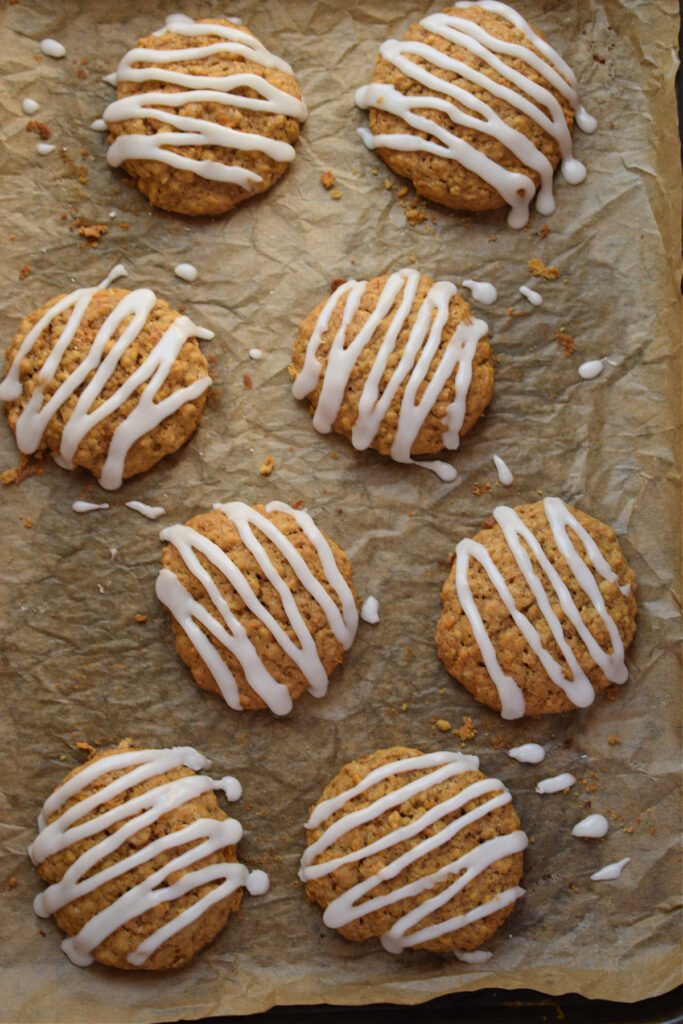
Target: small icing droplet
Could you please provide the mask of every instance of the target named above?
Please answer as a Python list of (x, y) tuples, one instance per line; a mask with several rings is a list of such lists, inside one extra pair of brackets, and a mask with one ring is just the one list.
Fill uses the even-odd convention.
[(249, 874), (247, 881), (246, 886), (250, 894), (254, 896), (263, 895), (268, 891), (270, 883), (268, 875), (261, 870), (257, 869)]
[(572, 786), (576, 781), (575, 777), (570, 773), (562, 773), (562, 774), (542, 780), (536, 785), (536, 792), (539, 794), (553, 794), (564, 790)]
[(139, 501), (132, 500), (125, 503), (127, 508), (129, 508), (141, 514), (149, 519), (156, 519), (165, 514), (165, 508), (161, 506), (151, 506)]
[(93, 131), (102, 132), (107, 131), (107, 127), (106, 123), (103, 118), (98, 118), (91, 122), (90, 127)]
[(377, 599), (373, 596), (369, 596), (363, 603), (360, 614), (361, 618), (366, 622), (372, 624), (376, 624), (381, 620), (378, 611), (378, 604)]
[(56, 147), (52, 144), (44, 142), (39, 142), (36, 146), (36, 150), (39, 155), (47, 155), (54, 151)]
[(470, 279), (462, 281), (462, 285), (470, 290), (473, 299), (485, 305), (492, 305), (497, 299), (497, 290), (493, 284), (485, 281), (477, 281)]
[(117, 216), (117, 212), (113, 210), (109, 212), (108, 216), (112, 219), (116, 217)]
[(51, 38), (46, 38), (41, 41), (40, 45), (40, 49), (43, 54), (55, 58), (63, 58), (66, 54), (66, 50), (64, 46), (56, 40)]
[(587, 380), (593, 379), (600, 375), (603, 369), (604, 359), (598, 359), (585, 362), (579, 368), (578, 373), (581, 378)]
[(102, 503), (100, 504), (77, 500), (72, 505), (72, 511), (79, 513), (85, 513), (97, 510), (106, 510), (110, 507), (108, 503)]
[(27, 97), (22, 100), (22, 109), (25, 114), (30, 116), (37, 112), (39, 108), (39, 104), (33, 99)]
[(529, 743), (510, 749), (508, 753), (510, 757), (522, 763), (539, 764), (545, 759), (545, 750), (541, 745), (534, 743)]
[(601, 838), (605, 836), (610, 828), (607, 820), (602, 814), (591, 814), (577, 823), (572, 830), (572, 835), (581, 838)]
[(462, 950), (456, 950), (454, 952), (457, 959), (463, 962), (472, 964), (483, 963), (489, 960), (493, 955), (491, 952), (483, 950), (475, 950), (470, 952)]
[(533, 306), (540, 306), (543, 302), (542, 296), (536, 291), (526, 286), (520, 286), (519, 291)]
[(249, 356), (254, 360), (260, 360), (264, 354), (262, 350), (258, 348), (253, 348), (249, 350)]
[(109, 85), (116, 86), (118, 82), (117, 76), (116, 72), (112, 72), (105, 76), (103, 76), (103, 81)]
[(173, 269), (176, 276), (186, 281), (191, 282), (195, 281), (197, 277), (197, 270), (191, 263), (180, 263)]
[(501, 485), (508, 486), (512, 483), (514, 478), (513, 475), (502, 458), (494, 454), (493, 459)]
[(612, 863), (590, 876), (592, 880), (598, 881), (607, 880), (613, 880), (619, 878), (621, 872), (626, 865), (630, 862), (630, 858), (626, 857), (620, 861)]

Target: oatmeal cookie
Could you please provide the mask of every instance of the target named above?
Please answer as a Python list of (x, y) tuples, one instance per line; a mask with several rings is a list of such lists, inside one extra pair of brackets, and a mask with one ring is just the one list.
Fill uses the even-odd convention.
[(28, 853), (48, 887), (34, 899), (34, 910), (41, 918), (51, 915), (68, 937), (61, 946), (75, 965), (86, 966), (94, 961), (124, 969), (161, 970), (183, 966), (223, 928), (230, 914), (240, 906), (243, 886), (253, 895), (267, 892), (269, 878), (261, 871), (250, 872), (236, 860), (235, 848), (242, 835), (241, 825), (222, 811), (212, 790), (222, 789), (230, 800), (240, 799), (241, 787), (231, 776), (217, 781), (196, 773), (211, 763), (190, 746), (163, 750), (135, 749), (127, 739), (115, 748), (102, 751), (71, 772), (45, 803), (39, 820), (40, 831)]
[(553, 497), (513, 509), (500, 505), (475, 537), (458, 543), (452, 568), (442, 591), (443, 610), (436, 631), (437, 650), (448, 671), (480, 701), (501, 712), (506, 719), (560, 712), (591, 705), (595, 694), (611, 684), (626, 682), (625, 651), (634, 636), (636, 613), (636, 580), (626, 561), (612, 528)]
[(0, 386), (0, 398), (21, 452), (27, 455), (51, 453), (63, 468), (85, 467), (93, 473), (105, 489), (118, 489), (123, 479), (148, 470), (164, 456), (178, 450), (196, 430), (211, 382), (207, 362), (196, 339), (213, 337), (212, 332), (200, 329), (148, 289), (127, 290), (104, 287), (83, 289), (53, 299), (24, 319), (7, 353), (7, 373)]
[(329, 676), (353, 641), (358, 623), (358, 606), (352, 585), (350, 563), (341, 549), (325, 537), (307, 513), (276, 501), (251, 508), (240, 502), (231, 502), (161, 531), (161, 539), (168, 542), (162, 553), (162, 568), (156, 584), (157, 596), (171, 613), (177, 651), (202, 689), (221, 694), (232, 709), (270, 708), (276, 715), (289, 713), (293, 702), (307, 689), (318, 698), (326, 693)]
[(416, 749), (396, 747), (371, 754), (346, 765), (324, 790), (320, 801), (312, 808), (306, 827), (308, 844), (300, 873), (309, 900), (324, 908), (324, 922), (355, 942), (377, 937), (392, 954), (413, 947), (439, 953), (474, 950), (491, 937), (511, 912), (515, 899), (525, 892), (518, 886), (522, 875), (522, 853), (528, 843), (504, 785), (478, 771), (478, 758), (447, 751), (425, 754)]
[(575, 76), (562, 58), (516, 11), (504, 4), (482, 0), (478, 3), (464, 2), (429, 16), (407, 30), (403, 42), (389, 39), (382, 45), (370, 85), (356, 91), (356, 104), (369, 110), (369, 127), (358, 130), (366, 146), (377, 151), (393, 172), (410, 179), (418, 194), (457, 210), (486, 211), (510, 204), (509, 224), (518, 229), (528, 221), (529, 204), (538, 188), (537, 209), (544, 216), (553, 212), (552, 174), (560, 161), (564, 178), (575, 185), (585, 178), (585, 168), (572, 155), (571, 129), (575, 120), (584, 131), (595, 131), (596, 123), (579, 105)]
[(123, 167), (135, 180), (139, 189), (153, 205), (171, 212), (193, 216), (222, 214), (256, 193), (264, 192), (283, 175), (295, 154), (294, 147), (307, 111), (289, 65), (268, 51), (247, 28), (224, 19), (205, 19), (195, 22), (183, 15), (170, 15), (162, 29), (145, 38), (122, 58), (116, 73), (117, 99), (106, 108), (103, 117), (110, 131), (109, 165)]
[[(372, 448), (401, 462), (412, 462), (414, 456), (457, 448), (461, 438), (484, 412), (492, 396), (494, 380), (493, 357), (484, 321), (473, 318), (469, 307), (454, 285), (446, 281), (437, 282), (409, 267), (391, 275), (360, 282), (344, 281), (302, 321), (289, 369), (295, 398), (308, 398), (314, 413), (314, 426), (323, 433), (332, 430), (348, 438), (357, 449)], [(452, 479), (456, 472), (442, 463), (420, 462)]]

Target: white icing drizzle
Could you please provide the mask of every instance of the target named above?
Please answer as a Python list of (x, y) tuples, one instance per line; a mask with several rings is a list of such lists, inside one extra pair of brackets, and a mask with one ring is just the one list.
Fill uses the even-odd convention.
[(326, 876), (338, 868), (373, 855), (420, 834), (428, 827), (481, 796), (489, 796), (485, 802), (450, 822), (434, 835), (424, 839), (362, 882), (357, 884), (333, 901), (324, 911), (323, 920), (328, 927), (339, 928), (364, 915), (432, 888), (452, 874), (458, 876), (454, 882), (398, 919), (381, 938), (382, 945), (390, 952), (397, 953), (463, 927), (507, 906), (524, 893), (521, 887), (512, 887), (462, 915), (411, 932), (425, 918), (445, 904), (488, 867), (501, 858), (523, 851), (528, 844), (525, 832), (518, 831), (486, 840), (462, 856), (414, 882), (402, 885), (383, 896), (364, 899), (380, 882), (400, 876), (403, 869), (447, 843), (463, 829), (510, 801), (510, 794), (498, 779), (485, 779), (474, 782), (457, 795), (436, 805), (419, 818), (348, 854), (316, 863), (316, 859), (340, 837), (451, 777), (478, 768), (478, 758), (447, 751), (396, 760), (373, 770), (352, 788), (317, 804), (305, 826), (309, 830), (316, 828), (354, 797), (392, 775), (424, 769), (430, 769), (415, 780), (379, 798), (367, 807), (347, 814), (329, 825), (318, 840), (312, 843), (303, 854), (299, 876), (302, 882)]
[(39, 48), (43, 54), (55, 58), (63, 58), (66, 54), (66, 49), (61, 43), (54, 39), (50, 38), (41, 40)]
[(527, 743), (509, 750), (508, 753), (510, 757), (522, 763), (539, 764), (545, 759), (545, 751), (543, 747), (536, 743)]
[(165, 508), (161, 506), (151, 506), (142, 502), (134, 500), (132, 500), (125, 503), (126, 507), (139, 513), (149, 519), (154, 520), (165, 514)]
[(528, 546), (547, 578), (563, 611), (593, 659), (611, 683), (622, 684), (628, 678), (623, 644), (617, 626), (607, 611), (602, 593), (592, 573), (569, 538), (567, 530), (572, 529), (586, 549), (586, 559), (601, 578), (616, 583), (617, 578), (590, 535), (559, 498), (544, 498), (543, 506), (556, 545), (581, 588), (590, 600), (608, 632), (612, 653), (608, 654), (599, 645), (582, 619), (568, 588), (544, 552), (536, 537), (511, 507), (498, 506), (492, 514), (502, 529), (506, 540), (563, 657), (566, 669), (543, 647), (540, 636), (527, 617), (517, 609), (510, 590), (486, 548), (468, 537), (457, 545), (455, 579), (458, 598), (468, 619), (488, 672), (497, 689), (501, 702), (501, 716), (506, 719), (522, 717), (525, 712), (524, 695), (514, 679), (502, 670), (469, 585), (468, 570), (470, 560), (475, 559), (483, 566), (507, 610), (553, 683), (561, 689), (576, 707), (587, 707), (594, 701), (594, 690), (565, 637), (560, 623), (524, 545)]
[(512, 473), (503, 459), (495, 453), (493, 459), (498, 475), (500, 483), (508, 487), (513, 482), (514, 478)]
[[(99, 287), (79, 289), (63, 297), (46, 311), (25, 337), (0, 387), (0, 400), (13, 401), (22, 395), (20, 376), (21, 362), (32, 350), (40, 335), (60, 313), (71, 311), (65, 327), (37, 376), (38, 384), (16, 423), (16, 439), (20, 452), (31, 455), (38, 449), (50, 419), (90, 376), (78, 399), (62, 432), (60, 448), (54, 459), (64, 468), (73, 469), (73, 457), (86, 434), (99, 422), (122, 405), (141, 385), (145, 385), (136, 405), (113, 433), (99, 481), (104, 489), (116, 489), (121, 485), (126, 457), (133, 444), (188, 401), (198, 398), (211, 385), (211, 377), (207, 376), (177, 390), (158, 403), (154, 400), (187, 338), (210, 339), (214, 333), (196, 326), (187, 316), (179, 316), (169, 326), (147, 357), (118, 389), (97, 408), (92, 408), (123, 355), (135, 340), (156, 302), (155, 293), (148, 289), (138, 289), (126, 294), (109, 314), (99, 330), (86, 356), (45, 402), (44, 390), (56, 373), (63, 355), (69, 346), (95, 293), (127, 272), (118, 264)], [(119, 325), (132, 315), (132, 320), (107, 352), (107, 347)]]
[(95, 503), (79, 500), (75, 500), (72, 505), (72, 509), (74, 512), (82, 514), (98, 510), (106, 510), (110, 507), (108, 503)]
[(612, 880), (619, 878), (623, 869), (630, 861), (630, 857), (626, 857), (621, 860), (607, 865), (603, 868), (590, 876), (591, 880), (597, 881)]
[(264, 354), (262, 350), (258, 348), (251, 348), (248, 353), (250, 358), (256, 361), (260, 360)]
[(520, 286), (519, 291), (533, 306), (539, 306), (543, 304), (543, 297), (536, 291), (526, 286)]
[(174, 274), (178, 277), (188, 282), (192, 282), (196, 280), (198, 272), (195, 266), (189, 263), (179, 263), (174, 269)]
[(103, 132), (107, 131), (107, 127), (106, 123), (103, 118), (97, 118), (91, 122), (90, 126), (91, 130), (99, 132)]
[(463, 286), (468, 288), (471, 292), (473, 299), (484, 305), (491, 305), (496, 302), (498, 295), (497, 290), (493, 284), (489, 282), (471, 279), (467, 279), (462, 282)]
[(116, 71), (103, 76), (102, 80), (107, 84), (114, 86), (116, 86), (118, 81)]
[(30, 116), (37, 112), (39, 108), (38, 102), (31, 98), (27, 97), (22, 100), (22, 109), (24, 113), (28, 116)]
[(491, 952), (483, 950), (466, 951), (462, 950), (456, 950), (455, 955), (457, 959), (465, 963), (476, 964), (487, 962), (493, 955)]
[(315, 356), (334, 310), (340, 299), (344, 304), (342, 323), (331, 345), (321, 391), (313, 419), (314, 426), (322, 433), (329, 432), (340, 410), (349, 378), (358, 359), (399, 296), (400, 301), (363, 387), (351, 439), (356, 450), (364, 450), (370, 446), (398, 389), (407, 381), (400, 408), (395, 437), (390, 454), (395, 461), (419, 465), (433, 471), (443, 480), (452, 481), (457, 474), (453, 466), (437, 461), (416, 462), (410, 454), (413, 443), (444, 385), (454, 373), (455, 396), (444, 417), (443, 443), (450, 451), (458, 448), (476, 347), (489, 328), (483, 320), (473, 319), (458, 324), (420, 400), (416, 403), (415, 397), (439, 348), (442, 332), (447, 321), (450, 299), (458, 293), (455, 285), (445, 281), (436, 282), (430, 289), (421, 306), (402, 355), (380, 395), (380, 388), (399, 335), (411, 309), (417, 291), (420, 274), (412, 268), (404, 268), (388, 277), (374, 310), (351, 343), (346, 345), (346, 329), (358, 309), (368, 282), (349, 280), (336, 289), (324, 306), (308, 344), (303, 367), (293, 384), (293, 395), (301, 400), (316, 388), (323, 367)]
[(279, 574), (254, 532), (255, 527), (274, 543), (300, 581), (319, 605), (334, 635), (345, 650), (349, 648), (357, 631), (358, 613), (353, 594), (337, 566), (330, 546), (307, 512), (274, 500), (265, 507), (267, 512), (282, 511), (293, 517), (316, 549), (328, 583), (339, 599), (341, 611), (292, 544), (270, 520), (240, 501), (213, 505), (235, 524), (242, 540), (257, 561), (264, 575), (276, 589), (296, 639), (292, 640), (253, 591), (247, 579), (230, 558), (213, 542), (194, 529), (178, 524), (161, 531), (160, 538), (174, 545), (188, 568), (206, 590), (215, 607), (211, 614), (192, 597), (171, 570), (161, 569), (156, 584), (156, 594), (185, 632), (214, 677), (227, 704), (238, 711), (241, 707), (238, 690), (233, 674), (198, 624), (235, 656), (243, 669), (248, 684), (276, 715), (287, 714), (293, 706), (287, 687), (275, 680), (259, 657), (243, 626), (230, 609), (215, 583), (197, 557), (200, 552), (238, 593), (251, 613), (258, 617), (306, 678), (309, 692), (316, 697), (325, 696), (328, 680), (314, 641), (287, 584)]
[[(202, 818), (150, 842), (109, 867), (91, 873), (94, 867), (167, 813), (206, 792), (221, 788), (230, 800), (240, 799), (241, 785), (231, 776), (215, 781), (199, 774), (160, 784), (134, 797), (129, 796), (117, 806), (107, 807), (107, 802), (145, 781), (183, 765), (197, 772), (211, 763), (191, 747), (179, 747), (163, 750), (133, 750), (112, 754), (88, 763), (45, 801), (39, 820), (39, 834), (27, 853), (36, 866), (50, 856), (101, 832), (103, 837), (73, 862), (59, 882), (51, 885), (34, 899), (34, 912), (44, 918), (109, 881), (166, 852), (192, 842), (197, 843), (180, 855), (171, 853), (169, 860), (144, 881), (123, 893), (114, 902), (91, 918), (78, 934), (63, 941), (62, 948), (75, 965), (85, 966), (93, 962), (92, 951), (120, 926), (163, 903), (172, 902), (189, 891), (212, 882), (218, 883), (210, 892), (152, 934), (126, 957), (131, 964), (139, 967), (164, 941), (197, 919), (213, 904), (244, 885), (252, 895), (267, 892), (269, 880), (263, 871), (249, 872), (244, 865), (234, 862), (192, 868), (198, 861), (224, 847), (237, 845), (242, 835), (242, 826), (234, 819)], [(123, 770), (124, 774), (93, 794), (80, 800), (48, 825), (46, 821), (70, 799), (105, 774)], [(167, 878), (181, 869), (186, 872), (181, 879), (169, 885)], [(87, 822), (81, 820), (98, 808), (99, 814)]]
[(600, 814), (595, 813), (586, 817), (576, 824), (572, 831), (572, 835), (581, 838), (601, 838), (605, 836), (609, 829), (609, 824), (606, 818)]
[(377, 624), (380, 620), (378, 608), (378, 600), (373, 596), (368, 596), (362, 604), (360, 615), (362, 620), (370, 624)]
[(604, 359), (598, 359), (585, 362), (579, 367), (578, 371), (579, 375), (582, 379), (589, 380), (594, 379), (600, 375), (604, 367)]
[[(110, 165), (117, 166), (129, 159), (151, 159), (191, 172), (205, 179), (233, 183), (249, 191), (264, 180), (257, 173), (216, 160), (200, 160), (169, 151), (166, 147), (213, 147), (262, 152), (276, 162), (292, 162), (296, 151), (288, 143), (199, 118), (179, 115), (172, 110), (190, 103), (212, 103), (292, 117), (304, 122), (308, 111), (303, 101), (271, 84), (258, 74), (245, 72), (221, 77), (185, 73), (163, 67), (167, 63), (198, 60), (228, 53), (237, 54), (254, 63), (291, 74), (292, 70), (287, 63), (271, 53), (254, 37), (234, 26), (196, 23), (184, 16), (173, 15), (167, 19), (165, 28), (153, 34), (159, 35), (166, 31), (189, 37), (217, 37), (218, 41), (208, 44), (170, 50), (159, 50), (136, 47), (125, 55), (117, 68), (116, 82), (165, 82), (181, 88), (167, 92), (154, 89), (115, 100), (106, 109), (103, 116), (108, 124), (137, 118), (158, 120), (172, 129), (151, 134), (126, 134), (115, 139), (109, 148), (107, 158)], [(246, 90), (257, 92), (257, 96), (243, 95)]]
[(576, 783), (576, 778), (570, 773), (566, 772), (561, 774), (541, 780), (536, 786), (536, 793), (543, 795), (554, 794), (569, 788)]
[[(578, 184), (585, 176), (585, 167), (572, 156), (571, 137), (560, 105), (552, 93), (500, 58), (505, 55), (538, 71), (572, 106), (578, 126), (585, 132), (595, 131), (596, 123), (579, 105), (575, 75), (557, 52), (545, 42), (515, 10), (495, 0), (484, 0), (477, 5), (498, 14), (516, 26), (542, 57), (527, 47), (498, 39), (470, 20), (451, 13), (434, 13), (419, 22), (429, 31), (470, 51), (475, 59), (483, 61), (510, 84), (499, 84), (487, 75), (429, 45), (415, 41), (386, 40), (380, 48), (381, 56), (431, 94), (402, 95), (391, 83), (373, 83), (358, 90), (354, 102), (363, 109), (373, 107), (395, 114), (420, 135), (403, 132), (373, 135), (367, 127), (359, 128), (359, 134), (367, 147), (425, 152), (456, 161), (495, 188), (511, 208), (508, 218), (509, 226), (520, 229), (528, 221), (529, 204), (536, 190), (532, 178), (525, 174), (508, 171), (457, 135), (457, 126), (469, 127), (499, 141), (527, 167), (537, 172), (541, 182), (536, 207), (544, 216), (553, 212), (555, 206), (552, 191), (553, 165), (526, 135), (504, 122), (489, 104), (456, 83), (449, 83), (413, 58), (421, 58), (433, 67), (451, 72), (505, 101), (531, 119), (556, 141), (560, 151), (562, 175), (570, 184)], [(445, 112), (456, 130), (448, 130), (424, 115), (425, 109)], [(456, 7), (470, 7), (471, 3), (457, 3)]]
[(53, 152), (56, 148), (54, 144), (49, 143), (45, 142), (38, 142), (36, 146), (36, 150), (40, 156), (48, 155)]

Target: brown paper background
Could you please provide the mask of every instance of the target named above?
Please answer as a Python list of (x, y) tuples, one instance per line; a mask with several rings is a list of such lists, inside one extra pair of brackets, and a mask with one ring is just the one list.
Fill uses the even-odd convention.
[[(676, 3), (520, 0), (518, 7), (557, 47), (577, 72), (584, 104), (600, 121), (595, 136), (575, 132), (576, 153), (588, 166), (588, 180), (575, 189), (556, 179), (557, 208), (545, 240), (536, 233), (544, 220), (532, 212), (529, 231), (511, 232), (497, 213), (470, 219), (429, 205), (430, 219), (410, 228), (395, 193), (401, 183), (363, 146), (354, 131), (366, 118), (353, 104), (353, 88), (369, 80), (378, 46), (432, 9), (407, 0), (297, 3), (191, 3), (183, 9), (195, 17), (234, 12), (293, 67), (310, 109), (293, 166), (272, 191), (216, 221), (193, 221), (154, 211), (104, 161), (104, 138), (88, 129), (114, 93), (100, 78), (139, 37), (160, 26), (177, 3), (96, 1), (85, 5), (22, 0), (0, 12), (4, 77), (0, 87), (4, 157), (0, 180), (3, 215), (4, 346), (23, 316), (55, 294), (100, 281), (118, 260), (126, 263), (129, 287), (149, 286), (217, 335), (204, 349), (215, 356), (216, 391), (197, 434), (182, 452), (107, 495), (82, 472), (68, 474), (55, 466), (0, 493), (2, 592), (0, 771), (1, 1019), (36, 1022), (155, 1021), (262, 1010), (276, 1003), (418, 1002), (457, 990), (523, 987), (629, 1001), (670, 990), (680, 979), (679, 733), (680, 397), (680, 166), (673, 93), (677, 23)], [(72, 966), (60, 951), (58, 928), (33, 916), (30, 902), (41, 885), (25, 854), (42, 800), (79, 759), (76, 742), (110, 744), (125, 735), (144, 745), (194, 744), (213, 759), (215, 773), (235, 773), (245, 792), (233, 811), (245, 827), (241, 859), (269, 871), (272, 886), (266, 898), (245, 898), (240, 916), (191, 966), (167, 977)], [(526, 895), (490, 947), (494, 958), (476, 967), (416, 951), (394, 959), (375, 944), (354, 945), (327, 931), (295, 880), (307, 809), (342, 762), (377, 748), (403, 742), (429, 751), (461, 741), (434, 728), (435, 717), (460, 725), (464, 714), (473, 717), (478, 735), (464, 747), (507, 783), (532, 842), (525, 857)], [(435, 654), (433, 635), (447, 555), (501, 501), (515, 505), (535, 498), (553, 493), (614, 524), (639, 580), (640, 612), (627, 685), (589, 709), (537, 722), (502, 723), (449, 678)], [(172, 648), (168, 618), (154, 597), (161, 528), (224, 500), (304, 500), (318, 523), (350, 554), (358, 595), (379, 598), (380, 625), (361, 624), (355, 645), (323, 701), (303, 697), (287, 720), (235, 711), (197, 689)], [(498, 285), (499, 301), (485, 311), (499, 363), (493, 406), (452, 458), (460, 479), (447, 485), (428, 472), (353, 451), (341, 438), (316, 434), (304, 405), (292, 399), (286, 369), (297, 325), (337, 277), (369, 277), (400, 269), (414, 256), (421, 271), (457, 282), (473, 274)], [(39, 158), (20, 105), (24, 96), (34, 97), (57, 145), (88, 172), (83, 183), (57, 153)], [(571, 838), (571, 828), (590, 808), (615, 816), (608, 838), (592, 844)], [(566, 770), (597, 786), (590, 795), (580, 783), (567, 795), (538, 797), (536, 780)], [(507, 758), (507, 747), (532, 739), (548, 748), (543, 766), (522, 766)], [(76, 217), (110, 227), (97, 248), (88, 248), (69, 227)], [(591, 883), (591, 872), (626, 855), (632, 859), (618, 882)], [(581, 362), (606, 355), (619, 361), (591, 383), (577, 377)], [(560, 280), (540, 283), (526, 271), (531, 256), (560, 267)], [(65, 43), (66, 59), (36, 61), (39, 41), (49, 35)], [(149, 522), (122, 505), (133, 498), (167, 508), (162, 520)], [(78, 517), (70, 507), (79, 496), (113, 503), (110, 511)], [(0, 423), (0, 469), (19, 462), (9, 429)], [(509, 489), (497, 485), (492, 454), (504, 456), (516, 479)], [(172, 275), (179, 261), (194, 262), (200, 275), (192, 286)], [(545, 305), (534, 310), (517, 292), (525, 282), (542, 292)], [(567, 359), (553, 337), (560, 327), (574, 337), (577, 351)], [(343, 199), (335, 203), (318, 182), (332, 168)], [(276, 458), (271, 478), (257, 474), (266, 454)], [(489, 478), (493, 492), (476, 497), (470, 488)], [(267, 353), (259, 363), (247, 357), (252, 346)]]

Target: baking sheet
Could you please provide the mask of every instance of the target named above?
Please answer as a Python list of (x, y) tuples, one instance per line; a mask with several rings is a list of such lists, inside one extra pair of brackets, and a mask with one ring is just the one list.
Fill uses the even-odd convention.
[[(139, 37), (160, 26), (173, 8), (159, 3), (48, 3), (21, 0), (0, 12), (4, 74), (0, 89), (4, 152), (3, 334), (8, 345), (21, 317), (55, 294), (100, 281), (117, 261), (126, 264), (129, 287), (148, 286), (217, 334), (206, 346), (217, 385), (198, 432), (184, 450), (110, 495), (85, 475), (53, 466), (1, 492), (3, 591), (0, 886), (3, 912), (1, 1014), (10, 1021), (153, 1021), (254, 1012), (278, 1003), (417, 1003), (445, 993), (496, 986), (632, 1001), (663, 992), (680, 982), (680, 670), (678, 665), (680, 532), (680, 170), (673, 95), (677, 10), (674, 3), (520, 1), (518, 7), (562, 53), (577, 73), (583, 103), (600, 121), (595, 136), (573, 136), (589, 177), (575, 189), (556, 179), (557, 212), (549, 219), (532, 214), (528, 231), (511, 232), (500, 213), (471, 218), (419, 201), (406, 216), (413, 197), (355, 135), (366, 116), (353, 105), (353, 89), (369, 80), (379, 44), (432, 10), (409, 3), (240, 3), (230, 10), (293, 66), (310, 111), (291, 169), (271, 191), (216, 221), (177, 218), (152, 209), (104, 160), (104, 139), (88, 128), (114, 94), (101, 78)], [(144, 745), (193, 744), (213, 759), (215, 774), (235, 773), (245, 793), (232, 810), (246, 828), (240, 858), (270, 873), (269, 896), (245, 899), (238, 919), (187, 969), (164, 977), (73, 967), (59, 950), (59, 930), (33, 916), (30, 902), (41, 885), (25, 854), (42, 800), (81, 757), (77, 742), (107, 745), (127, 735)], [(296, 880), (307, 809), (344, 761), (397, 742), (431, 750), (448, 745), (480, 756), (483, 770), (506, 781), (532, 843), (525, 857), (526, 895), (493, 943), (489, 962), (474, 966), (419, 952), (393, 959), (376, 944), (352, 945), (326, 929)], [(448, 555), (498, 504), (534, 501), (540, 493), (557, 495), (614, 525), (639, 579), (640, 614), (627, 685), (589, 709), (538, 722), (503, 723), (450, 679), (436, 656), (433, 639)], [(379, 600), (381, 623), (361, 626), (355, 645), (323, 701), (304, 696), (288, 719), (236, 712), (197, 688), (173, 651), (168, 617), (154, 597), (160, 528), (228, 499), (304, 501), (316, 520), (350, 555), (358, 595)], [(353, 451), (341, 437), (316, 435), (305, 407), (292, 399), (286, 368), (298, 322), (327, 293), (332, 278), (377, 276), (414, 263), (422, 272), (457, 282), (473, 276), (496, 283), (500, 299), (488, 309), (471, 304), (489, 322), (498, 366), (493, 406), (452, 457), (459, 480), (445, 485), (429, 472)], [(39, 158), (21, 106), (26, 95), (36, 99), (57, 150)], [(610, 835), (596, 844), (571, 839), (571, 827), (590, 810), (610, 816)], [(539, 797), (536, 780), (567, 769), (580, 780), (568, 796)], [(530, 739), (547, 746), (542, 766), (516, 765), (506, 749)], [(616, 883), (591, 883), (591, 872), (626, 855), (632, 860)], [(123, 507), (131, 498), (166, 507), (166, 516), (154, 523)], [(0, 423), (0, 470), (19, 463), (11, 433)], [(579, 364), (602, 356), (614, 360), (594, 382), (579, 379)], [(39, 41), (51, 35), (67, 47), (64, 60), (39, 59)], [(111, 510), (78, 517), (70, 508), (76, 498), (111, 502)], [(532, 278), (527, 265), (533, 257), (560, 268), (555, 282)], [(510, 488), (498, 485), (492, 455), (502, 455), (515, 476)], [(191, 286), (172, 275), (179, 261), (193, 262), (200, 273)], [(543, 293), (544, 305), (535, 310), (517, 292), (526, 283)], [(184, 8), (196, 18), (225, 12), (216, 2)], [(108, 226), (95, 247), (78, 229), (94, 223)], [(342, 198), (335, 201), (318, 180), (332, 169)], [(276, 463), (270, 478), (257, 471), (269, 453)], [(475, 736), (460, 739), (464, 717), (472, 718)]]

